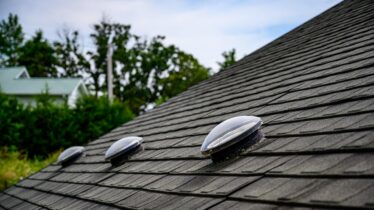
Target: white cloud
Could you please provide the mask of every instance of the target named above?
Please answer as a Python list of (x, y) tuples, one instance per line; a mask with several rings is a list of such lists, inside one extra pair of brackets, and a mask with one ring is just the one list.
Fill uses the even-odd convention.
[(104, 13), (114, 21), (132, 25), (135, 33), (149, 37), (160, 34), (166, 36), (167, 42), (175, 44), (184, 50), (193, 54), (205, 65), (216, 68), (216, 61), (221, 60), (221, 52), (236, 47), (239, 57), (249, 53), (330, 7), (340, 0), (318, 0), (314, 1), (302, 0), (275, 0), (263, 1), (257, 0), (241, 1), (237, 0), (219, 1), (208, 0), (204, 1), (184, 1), (162, 0), (158, 1), (138, 0), (79, 0), (57, 0), (53, 1), (47, 0), (14, 0), (10, 1), (0, 0), (0, 18), (3, 19), (11, 12), (18, 14), (27, 33), (31, 35), (36, 29), (41, 28), (49, 39), (56, 39), (56, 31), (64, 25), (79, 29), (85, 36), (86, 43), (88, 43), (88, 35), (91, 30), (91, 25), (99, 21)]

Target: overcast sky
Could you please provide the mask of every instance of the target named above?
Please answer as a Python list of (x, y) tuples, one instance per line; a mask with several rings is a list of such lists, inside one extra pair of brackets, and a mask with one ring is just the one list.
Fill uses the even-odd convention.
[(222, 52), (233, 48), (237, 49), (239, 57), (246, 55), (334, 5), (340, 0), (228, 0), (221, 1), (214, 0), (0, 0), (0, 19), (6, 18), (10, 12), (19, 15), (21, 23), (27, 36), (32, 36), (35, 30), (42, 29), (49, 40), (57, 40), (57, 30), (65, 26), (79, 30), (83, 36), (85, 49), (92, 47), (88, 35), (92, 30), (92, 25), (100, 20), (105, 13), (112, 21), (132, 25), (132, 31), (136, 34), (144, 36), (149, 38), (156, 35), (165, 35), (167, 43), (173, 43), (185, 51), (193, 54), (206, 66), (217, 68), (216, 61), (220, 60)]

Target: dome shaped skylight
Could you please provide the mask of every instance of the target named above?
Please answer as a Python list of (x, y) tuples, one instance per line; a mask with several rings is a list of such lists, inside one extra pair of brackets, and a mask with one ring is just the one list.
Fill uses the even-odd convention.
[(262, 138), (262, 133), (260, 136), (260, 132), (257, 132), (262, 124), (261, 118), (253, 116), (238, 116), (226, 120), (222, 122), (211, 130), (207, 137), (205, 139), (201, 147), (201, 151), (203, 155), (210, 156), (214, 157), (215, 154), (219, 154), (219, 156), (225, 156), (230, 154), (225, 154), (224, 150), (228, 149), (232, 146), (250, 146), (256, 143)]
[(116, 164), (120, 162), (121, 159), (126, 159), (130, 155), (137, 151), (140, 147), (143, 140), (141, 137), (133, 136), (129, 137), (126, 137), (119, 140), (112, 144), (106, 152), (105, 155), (105, 159), (111, 161), (112, 164)]
[(66, 165), (71, 162), (78, 158), (79, 157), (84, 153), (85, 149), (84, 147), (80, 146), (74, 146), (65, 150), (60, 154), (58, 158), (57, 163), (62, 165)]

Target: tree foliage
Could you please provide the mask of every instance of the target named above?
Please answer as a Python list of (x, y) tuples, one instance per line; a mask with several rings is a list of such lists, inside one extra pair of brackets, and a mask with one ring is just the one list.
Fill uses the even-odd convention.
[[(86, 57), (79, 53), (79, 46), (76, 41), (80, 34), (76, 31), (72, 33), (65, 33), (65, 42), (54, 42), (57, 49), (57, 54), (60, 55), (62, 61), (69, 61), (69, 65), (65, 65), (65, 69), (66, 75), (79, 75), (82, 71), (89, 77), (87, 84), (92, 92), (94, 92), (96, 96), (100, 93), (105, 93), (107, 85), (107, 59), (108, 45), (112, 46), (113, 54), (113, 92), (117, 99), (128, 104), (131, 110), (137, 114), (145, 109), (146, 105), (162, 101), (175, 95), (185, 90), (190, 86), (199, 82), (209, 77), (209, 69), (200, 64), (196, 58), (189, 54), (182, 51), (174, 45), (167, 45), (164, 43), (165, 37), (161, 36), (157, 36), (147, 40), (131, 32), (131, 26), (118, 23), (112, 23), (105, 19), (93, 26), (94, 31), (90, 36), (95, 46), (93, 50), (88, 51)], [(75, 68), (69, 68), (69, 66), (75, 66)]]
[(74, 77), (83, 76), (84, 72), (88, 72), (90, 67), (88, 61), (85, 59), (83, 51), (79, 41), (79, 32), (70, 29), (66, 27), (57, 33), (60, 39), (60, 40), (53, 43), (56, 55), (57, 65), (62, 71), (59, 72), (59, 76), (64, 77)]
[(51, 44), (43, 37), (43, 33), (39, 30), (40, 31), (36, 31), (35, 35), (30, 39), (20, 48), (19, 65), (26, 66), (30, 75), (34, 77), (52, 77), (57, 75), (57, 71), (56, 67), (57, 63), (57, 60), (55, 56), (55, 51)]
[(21, 26), (18, 21), (18, 16), (10, 13), (7, 20), (2, 20), (0, 23), (0, 66), (12, 66), (19, 65), (18, 59), (19, 55), (19, 52), (24, 40), (24, 34)]
[(26, 66), (31, 76), (42, 77), (49, 76), (56, 76), (56, 70), (57, 58), (56, 60), (54, 49), (50, 43), (44, 38), (41, 30), (36, 31), (33, 37), (25, 42), (23, 29), (18, 20), (18, 16), (13, 14), (9, 14), (8, 19), (0, 21), (0, 66), (17, 66), (19, 65)]
[(205, 67), (200, 64), (192, 55), (182, 52), (178, 52), (178, 53), (175, 59), (173, 59), (173, 64), (174, 68), (170, 71), (168, 76), (160, 79), (158, 85), (163, 88), (160, 91), (160, 95), (163, 100), (167, 99), (176, 95), (181, 92), (185, 91), (189, 87), (196, 84), (202, 80), (208, 79), (209, 74)]
[(78, 102), (75, 109), (69, 109), (66, 104), (61, 106), (54, 105), (52, 99), (45, 95), (39, 98), (36, 107), (25, 106), (20, 103), (14, 98), (0, 93), (0, 146), (4, 147), (13, 148), (24, 151), (31, 157), (37, 155), (45, 157), (52, 152), (64, 148), (75, 145), (82, 145), (97, 138), (112, 129), (132, 119), (134, 116), (125, 104), (115, 101), (110, 105), (107, 99), (102, 97), (98, 98), (89, 97), (83, 98)]
[(233, 50), (226, 51), (222, 53), (223, 59), (223, 61), (221, 62), (217, 62), (217, 64), (218, 64), (220, 68), (219, 70), (225, 69), (226, 68), (232, 65), (236, 62), (236, 51), (235, 49), (231, 49)]

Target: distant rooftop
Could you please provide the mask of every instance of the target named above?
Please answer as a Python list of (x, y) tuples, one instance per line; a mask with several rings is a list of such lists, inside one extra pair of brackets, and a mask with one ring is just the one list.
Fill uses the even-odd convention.
[(82, 78), (36, 78), (30, 77), (25, 67), (13, 67), (9, 68), (0, 68), (0, 91), (6, 94), (13, 95), (36, 95), (46, 91), (48, 88), (48, 93), (51, 95), (68, 95), (73, 92), (76, 87), (82, 82)]

